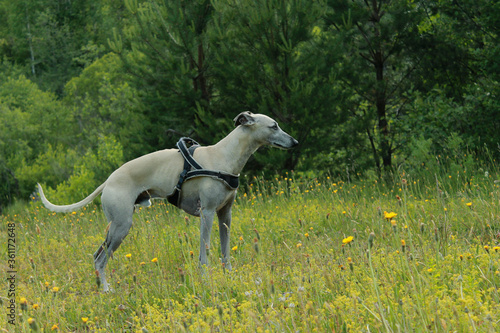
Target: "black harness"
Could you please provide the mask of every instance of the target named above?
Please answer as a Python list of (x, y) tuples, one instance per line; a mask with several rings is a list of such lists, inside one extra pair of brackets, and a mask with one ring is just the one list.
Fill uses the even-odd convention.
[[(211, 177), (224, 183), (229, 189), (234, 190), (239, 187), (239, 175), (235, 175), (223, 172), (204, 169), (193, 157), (194, 152), (200, 145), (192, 139), (187, 137), (183, 137), (178, 141), (176, 145), (178, 148), (184, 159), (184, 167), (179, 177), (179, 181), (175, 187), (174, 191), (171, 195), (167, 197), (168, 202), (178, 207), (181, 189), (184, 182), (192, 178), (199, 177)], [(191, 145), (188, 149), (187, 145)]]

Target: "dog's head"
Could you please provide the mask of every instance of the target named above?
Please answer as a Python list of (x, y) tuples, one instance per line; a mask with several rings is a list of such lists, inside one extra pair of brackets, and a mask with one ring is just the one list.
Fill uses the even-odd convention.
[(282, 130), (274, 119), (262, 114), (254, 114), (249, 111), (241, 112), (237, 117), (234, 118), (235, 126), (241, 126), (251, 131), (252, 131), (252, 137), (263, 145), (268, 145), (282, 149), (289, 149), (298, 145), (298, 141)]

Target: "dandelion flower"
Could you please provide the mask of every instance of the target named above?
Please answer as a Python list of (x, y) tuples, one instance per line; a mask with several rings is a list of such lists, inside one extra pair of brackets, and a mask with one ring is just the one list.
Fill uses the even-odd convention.
[(84, 322), (82, 323), (87, 323), (87, 322), (89, 318), (87, 317), (83, 317), (80, 319)]
[(486, 245), (485, 244), (484, 249), (488, 254), (489, 252), (489, 247), (490, 246)]
[(59, 287), (53, 287), (52, 290), (55, 294), (56, 293), (59, 291)]
[(33, 304), (32, 308), (35, 310), (39, 308), (39, 305), (35, 303), (36, 304)]
[(129, 253), (124, 256), (129, 259), (133, 256), (131, 255), (133, 254)]
[(496, 251), (494, 252), (498, 252), (500, 250), (500, 246), (496, 246), (492, 249)]
[(236, 251), (238, 248), (238, 246), (234, 246), (232, 249), (232, 251)]
[(55, 324), (51, 327), (51, 331), (58, 330), (58, 326), (59, 325)]
[(349, 236), (349, 237), (343, 239), (342, 242), (344, 244), (348, 244), (352, 242), (354, 238), (353, 236)]
[(158, 260), (156, 257), (152, 259), (151, 262), (156, 263), (158, 262)]
[(397, 216), (397, 213), (392, 212), (388, 213), (389, 212), (384, 212), (384, 217), (389, 220), (390, 220)]
[(297, 243), (296, 246), (298, 248), (300, 248), (302, 245), (302, 243)]
[(466, 203), (466, 206), (471, 207), (472, 206), (472, 202), (468, 202), (470, 203)]
[(23, 297), (20, 299), (21, 309), (25, 311), (26, 309), (27, 311), (27, 303), (28, 303), (26, 298)]
[(36, 325), (35, 319), (34, 319), (30, 317), (27, 321), (31, 328), (36, 331), (37, 329), (37, 323)]
[(140, 265), (141, 266), (145, 265), (145, 262), (140, 262), (139, 266)]

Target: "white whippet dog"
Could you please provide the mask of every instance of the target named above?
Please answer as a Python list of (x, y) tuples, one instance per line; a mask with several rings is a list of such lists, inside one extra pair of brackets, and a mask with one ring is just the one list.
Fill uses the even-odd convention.
[[(46, 208), (55, 212), (71, 212), (79, 209), (90, 203), (102, 192), (101, 200), (104, 212), (110, 224), (105, 241), (94, 255), (95, 266), (104, 290), (108, 291), (109, 287), (105, 277), (105, 268), (108, 260), (117, 249), (131, 229), (135, 204), (150, 205), (149, 198), (166, 198), (172, 194), (183, 170), (184, 160), (178, 149), (167, 149), (148, 154), (128, 162), (113, 172), (105, 182), (86, 198), (77, 203), (69, 205), (54, 205), (47, 200), (40, 185), (38, 185), (40, 197)], [(213, 146), (200, 147), (194, 151), (193, 158), (206, 169), (223, 172), (227, 174), (239, 175), (250, 156), (260, 147), (266, 145), (284, 149), (292, 148), (298, 144), (297, 140), (280, 129), (276, 121), (265, 115), (252, 113), (247, 111), (239, 114), (234, 120), (236, 128), (228, 135)], [(189, 214), (201, 217), (199, 262), (201, 267), (208, 265), (207, 254), (210, 244), (210, 236), (215, 213), (218, 217), (222, 259), (225, 269), (231, 270), (229, 235), (231, 220), (231, 210), (237, 190), (230, 188), (225, 183), (212, 177), (197, 177), (183, 183), (177, 206)]]

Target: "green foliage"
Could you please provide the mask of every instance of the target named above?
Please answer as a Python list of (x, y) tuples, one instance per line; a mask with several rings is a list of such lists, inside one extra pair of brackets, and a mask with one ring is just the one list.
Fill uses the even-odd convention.
[(21, 185), (22, 198), (27, 198), (28, 195), (35, 190), (36, 183), (39, 182), (54, 187), (62, 181), (68, 178), (71, 174), (75, 165), (79, 159), (78, 153), (73, 150), (69, 150), (61, 144), (55, 147), (48, 145), (48, 147), (39, 154), (34, 161), (22, 160), (18, 167), (16, 169), (16, 176)]
[(41, 150), (44, 143), (54, 144), (68, 142), (73, 122), (70, 114), (64, 112), (61, 103), (56, 100), (53, 94), (41, 91), (34, 83), (22, 76), (21, 76), (17, 78), (8, 77), (0, 82), (0, 114), (2, 130), (0, 132), (0, 150), (3, 156), (9, 160), (9, 166), (13, 167), (19, 164), (22, 159), (32, 160)]
[(68, 108), (73, 110), (73, 114), (79, 126), (78, 137), (88, 146), (97, 147), (101, 135), (112, 135), (119, 141), (122, 146), (126, 147), (125, 158), (130, 159), (140, 155), (144, 152), (146, 139), (144, 135), (147, 124), (144, 118), (142, 105), (138, 97), (138, 91), (129, 84), (130, 76), (124, 72), (120, 58), (113, 53), (109, 53), (98, 60), (84, 70), (79, 76), (74, 78), (66, 84), (65, 90), (66, 94), (64, 101)]
[[(124, 162), (123, 157), (123, 146), (112, 137), (104, 137), (99, 137), (97, 151), (90, 150), (82, 156), (77, 158), (75, 163), (71, 171), (71, 175), (68, 179), (57, 185), (54, 189), (49, 188), (45, 191), (47, 196), (53, 202), (61, 204), (67, 204), (79, 201), (91, 193), (117, 168)], [(67, 152), (58, 158), (64, 158), (66, 159), (75, 152)], [(46, 175), (41, 174), (39, 179), (45, 179)]]
[(4, 160), (0, 160), (0, 212), (1, 214), (3, 209), (9, 205), (14, 201), (14, 197), (19, 194), (19, 185), (17, 180), (13, 171), (7, 167)]
[(64, 85), (74, 76), (78, 75), (83, 68), (98, 58), (107, 50), (107, 40), (111, 35), (109, 25), (120, 26), (115, 17), (123, 11), (121, 1), (114, 0), (92, 1), (64, 1), (42, 0), (12, 1), (1, 0), (0, 5), (0, 29), (2, 37), (0, 41), (0, 54), (10, 61), (23, 67), (25, 75), (37, 83), (42, 89), (56, 92), (60, 97), (63, 93)]

